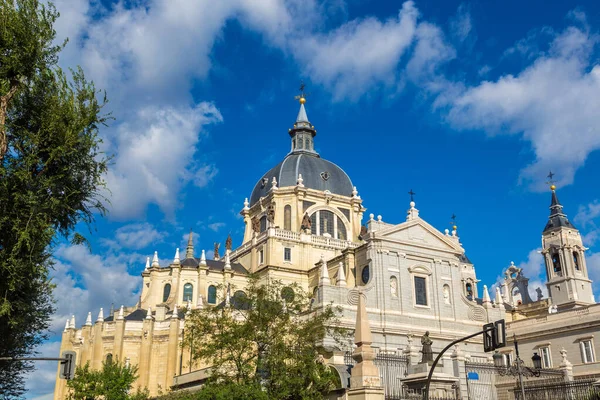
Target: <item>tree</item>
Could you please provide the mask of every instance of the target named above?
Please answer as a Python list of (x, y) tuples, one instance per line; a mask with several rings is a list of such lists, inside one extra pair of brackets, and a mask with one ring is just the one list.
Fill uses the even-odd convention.
[[(52, 249), (61, 238), (66, 238), (77, 244), (86, 241), (74, 228), (81, 222), (92, 224), (95, 212), (105, 212), (101, 191), (108, 160), (99, 150), (98, 128), (110, 117), (100, 115), (106, 99), (99, 101), (94, 84), (87, 82), (80, 68), (66, 76), (57, 65), (58, 54), (62, 46), (53, 45), (55, 33), (52, 27), (58, 15), (52, 4), (42, 4), (36, 0), (0, 0), (0, 120), (0, 338), (0, 357), (19, 357), (34, 354), (35, 347), (45, 339), (50, 316), (53, 311), (52, 292), (49, 271), (52, 266)], [(34, 365), (24, 362), (0, 362), (0, 391), (4, 398), (18, 397), (23, 391), (23, 373), (32, 369)]]
[(263, 391), (261, 387), (255, 384), (239, 384), (229, 381), (205, 384), (199, 391), (176, 391), (160, 397), (157, 399), (164, 400), (269, 400), (268, 395)]
[(272, 281), (267, 285), (262, 285), (255, 276), (251, 276), (246, 292), (238, 291), (231, 299), (230, 303), (192, 311), (186, 323), (184, 346), (190, 348), (193, 360), (200, 361), (210, 366), (212, 372), (209, 381), (214, 384), (232, 383), (236, 385), (251, 387), (262, 386), (270, 399), (319, 399), (334, 388), (335, 377), (331, 370), (317, 359), (325, 336), (341, 338), (342, 332), (336, 328), (336, 310), (329, 306), (317, 311), (311, 309), (310, 299), (297, 285), (285, 286), (280, 282)]
[(148, 399), (148, 391), (138, 389), (134, 394), (130, 394), (133, 384), (138, 376), (136, 366), (125, 366), (118, 362), (114, 362), (107, 360), (103, 365), (101, 370), (94, 370), (90, 368), (89, 363), (77, 368), (74, 379), (67, 381), (67, 386), (69, 390), (67, 397), (70, 400), (89, 400), (101, 398), (105, 400), (143, 400)]

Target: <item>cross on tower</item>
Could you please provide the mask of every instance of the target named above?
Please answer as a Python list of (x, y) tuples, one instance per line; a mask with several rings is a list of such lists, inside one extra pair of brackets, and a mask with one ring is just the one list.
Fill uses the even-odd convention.
[(413, 202), (414, 202), (414, 195), (416, 195), (416, 193), (411, 189), (408, 193), (410, 196), (410, 201)]
[(303, 104), (306, 100), (305, 99), (309, 94), (310, 93), (305, 93), (305, 84), (302, 80), (301, 83), (299, 90), (300, 90), (300, 94), (294, 97), (296, 100), (300, 100), (298, 101)]
[(553, 179), (553, 177), (556, 175), (551, 171), (550, 170), (548, 176), (547, 174), (548, 181), (545, 183), (549, 184), (553, 184), (556, 182)]

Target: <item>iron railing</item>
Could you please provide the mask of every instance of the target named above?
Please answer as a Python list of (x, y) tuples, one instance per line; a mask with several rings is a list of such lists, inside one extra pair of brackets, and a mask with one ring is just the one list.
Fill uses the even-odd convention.
[[(525, 396), (525, 400), (555, 400), (559, 399), (570, 400), (600, 400), (600, 388), (592, 386), (596, 381), (590, 378), (586, 380), (578, 380), (574, 381), (549, 384), (524, 385)], [(523, 400), (520, 387), (515, 388), (515, 400)]]

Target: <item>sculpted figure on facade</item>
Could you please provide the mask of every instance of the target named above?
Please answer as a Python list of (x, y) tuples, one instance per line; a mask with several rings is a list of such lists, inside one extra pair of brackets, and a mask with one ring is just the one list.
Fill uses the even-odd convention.
[(429, 331), (426, 331), (422, 338), (421, 337), (422, 351), (421, 349), (422, 354), (422, 358), (421, 362), (424, 363), (428, 362), (433, 361), (432, 341), (429, 336)]
[(312, 225), (312, 222), (308, 214), (306, 212), (303, 218), (301, 226), (301, 230), (310, 230)]
[(232, 241), (231, 234), (229, 234), (227, 238), (225, 243), (226, 249), (227, 250), (231, 251), (232, 249)]
[(361, 227), (360, 232), (358, 237), (360, 240), (364, 240), (368, 232), (367, 227), (363, 225), (361, 225)]
[(267, 219), (271, 226), (274, 224), (275, 216), (275, 207), (274, 205), (270, 205), (268, 208), (267, 213)]
[(257, 234), (260, 233), (260, 222), (259, 218), (255, 216), (251, 220), (251, 225), (253, 232)]

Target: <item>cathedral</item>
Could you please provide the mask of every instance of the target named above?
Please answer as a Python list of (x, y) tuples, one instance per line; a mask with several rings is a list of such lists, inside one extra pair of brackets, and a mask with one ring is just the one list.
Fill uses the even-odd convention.
[[(139, 302), (105, 314), (102, 308), (94, 321), (90, 312), (83, 326), (76, 326), (74, 317), (67, 321), (62, 337), (61, 351), (72, 350), (77, 353), (77, 364), (98, 368), (108, 358), (139, 367), (137, 386), (146, 387), (152, 396), (174, 388), (193, 387), (206, 378), (207, 368), (190, 362), (189, 352), (181, 347), (186, 321), (184, 309), (209, 307), (224, 303), (243, 291), (250, 273), (257, 274), (262, 281), (274, 280), (298, 284), (311, 295), (314, 309), (330, 304), (342, 308), (341, 325), (354, 330), (357, 315), (357, 287), (365, 297), (366, 313), (372, 333), (372, 347), (378, 354), (402, 357), (409, 365), (417, 364), (420, 357), (420, 338), (427, 333), (436, 353), (453, 341), (481, 330), (484, 324), (502, 319), (507, 321), (508, 338), (516, 333), (524, 358), (539, 352), (546, 367), (562, 365), (568, 352), (571, 375), (600, 376), (600, 364), (596, 363), (594, 338), (600, 331), (600, 306), (596, 305), (588, 273), (581, 235), (568, 219), (552, 185), (550, 215), (542, 234), (542, 247), (546, 265), (548, 299), (539, 292), (532, 300), (527, 277), (513, 264), (507, 269), (503, 283), (493, 290), (479, 283), (474, 265), (467, 256), (455, 227), (441, 231), (427, 222), (411, 198), (404, 221), (388, 221), (367, 212), (357, 189), (341, 167), (325, 159), (315, 151), (316, 130), (308, 118), (305, 106), (306, 99), (301, 94), (299, 114), (289, 132), (291, 149), (284, 159), (258, 179), (241, 212), (245, 226), (242, 244), (234, 249), (229, 237), (222, 255), (217, 244), (212, 259), (207, 259), (205, 251), (194, 248), (192, 231), (184, 253), (177, 249), (170, 265), (160, 265), (157, 252), (147, 260), (141, 279), (142, 290)], [(467, 399), (469, 374), (454, 367), (453, 361), (491, 362), (493, 355), (483, 352), (482, 337), (474, 337), (454, 349), (440, 371)], [(325, 361), (339, 369), (343, 383), (347, 350), (325, 337)], [(66, 382), (57, 378), (55, 399), (65, 399)], [(512, 356), (512, 346), (500, 350), (509, 361)]]

